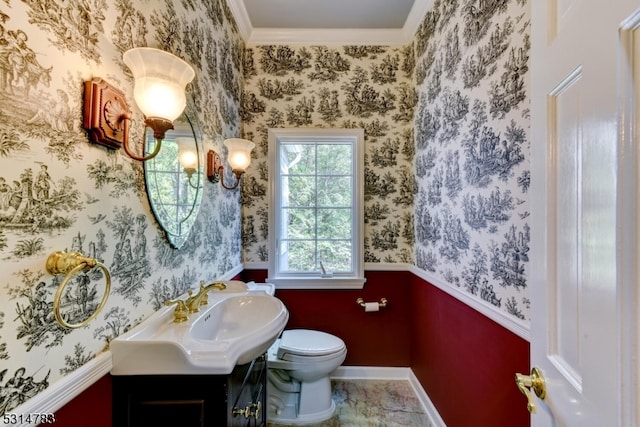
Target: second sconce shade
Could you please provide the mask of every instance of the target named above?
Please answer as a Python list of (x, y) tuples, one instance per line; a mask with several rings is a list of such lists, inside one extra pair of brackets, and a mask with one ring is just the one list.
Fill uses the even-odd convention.
[(241, 177), (250, 163), (251, 159), (251, 152), (255, 145), (252, 141), (238, 138), (225, 139), (224, 144), (228, 150), (228, 162), (231, 167), (232, 171), (236, 178), (236, 183), (231, 186), (226, 185), (224, 181), (224, 168), (220, 156), (214, 150), (209, 150), (207, 154), (207, 173), (209, 181), (214, 183), (219, 181), (223, 187), (230, 190), (234, 189), (238, 186)]
[(198, 166), (198, 154), (196, 150), (196, 142), (194, 138), (183, 137), (179, 137), (174, 140), (178, 147), (178, 160), (190, 180), (192, 175), (195, 172)]

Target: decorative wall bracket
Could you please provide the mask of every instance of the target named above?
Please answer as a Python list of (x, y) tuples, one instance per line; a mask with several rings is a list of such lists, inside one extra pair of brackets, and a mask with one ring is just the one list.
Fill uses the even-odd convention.
[(113, 149), (117, 149), (128, 142), (129, 124), (131, 118), (131, 112), (122, 92), (101, 78), (94, 78), (90, 81), (84, 82), (84, 103), (83, 126), (88, 132), (91, 142)]

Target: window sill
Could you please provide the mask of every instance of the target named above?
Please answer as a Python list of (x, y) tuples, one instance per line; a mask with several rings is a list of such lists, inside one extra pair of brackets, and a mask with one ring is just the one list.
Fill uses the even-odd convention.
[(267, 278), (266, 282), (274, 284), (277, 289), (363, 289), (366, 279), (366, 278), (339, 278), (334, 277), (328, 278), (289, 277), (287, 278)]

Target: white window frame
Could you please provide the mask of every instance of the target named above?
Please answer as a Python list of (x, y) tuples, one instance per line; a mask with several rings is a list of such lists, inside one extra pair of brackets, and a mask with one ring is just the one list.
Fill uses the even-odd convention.
[[(273, 128), (268, 130), (269, 174), (269, 230), (268, 247), (269, 251), (268, 274), (268, 282), (275, 284), (277, 288), (300, 289), (362, 289), (366, 280), (364, 276), (364, 129), (288, 128)], [(275, 230), (280, 230), (279, 223), (281, 219), (279, 189), (280, 175), (280, 143), (285, 142), (325, 142), (329, 143), (333, 141), (350, 142), (354, 150), (353, 181), (352, 205), (354, 214), (352, 220), (352, 248), (353, 269), (352, 273), (312, 272), (294, 274), (278, 272), (278, 237)]]

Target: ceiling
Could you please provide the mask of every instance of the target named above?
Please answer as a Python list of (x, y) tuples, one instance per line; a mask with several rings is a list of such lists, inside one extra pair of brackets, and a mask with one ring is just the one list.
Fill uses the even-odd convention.
[(249, 44), (380, 44), (386, 45), (405, 44), (411, 41), (421, 21), (434, 0), (227, 0), (244, 40)]

